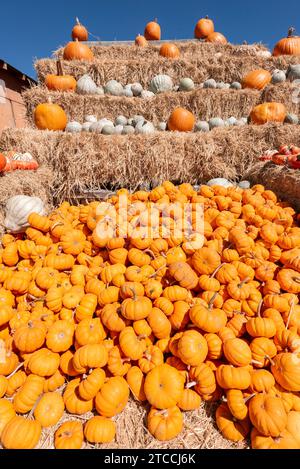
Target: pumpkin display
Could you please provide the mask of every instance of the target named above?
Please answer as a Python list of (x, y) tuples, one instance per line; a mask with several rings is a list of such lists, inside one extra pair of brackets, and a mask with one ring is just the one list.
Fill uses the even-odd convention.
[(180, 55), (180, 51), (176, 45), (171, 43), (164, 43), (161, 47), (159, 51), (159, 55), (163, 57), (170, 58), (174, 59), (179, 57)]
[(63, 54), (63, 59), (66, 60), (75, 60), (90, 61), (94, 59), (94, 55), (91, 49), (85, 44), (83, 44), (76, 39), (74, 40), (76, 41), (70, 42), (65, 46)]
[(74, 77), (70, 75), (64, 75), (63, 70), (62, 63), (59, 59), (57, 62), (57, 75), (50, 74), (46, 76), (45, 80), (45, 84), (46, 86), (49, 90), (58, 91), (74, 91), (76, 88), (76, 81)]
[(294, 55), (299, 56), (300, 54), (300, 37), (298, 36), (294, 36), (295, 29), (292, 26), (288, 31), (287, 37), (280, 40), (275, 46), (273, 52), (273, 56), (290, 55)]
[(78, 18), (76, 18), (76, 23), (73, 28), (72, 31), (72, 38), (74, 42), (77, 38), (78, 41), (87, 41), (88, 39), (88, 32), (86, 28), (81, 24)]
[(161, 30), (160, 26), (157, 21), (157, 19), (155, 19), (155, 20), (148, 23), (147, 24), (144, 31), (144, 36), (147, 41), (161, 40)]
[(214, 33), (214, 25), (213, 21), (206, 16), (206, 17), (199, 20), (196, 24), (194, 32), (194, 37), (197, 39), (203, 39)]
[(186, 132), (190, 131), (194, 128), (195, 122), (195, 118), (193, 114), (189, 111), (183, 108), (179, 107), (173, 110), (168, 120), (167, 127), (168, 125), (168, 130), (175, 131), (181, 131)]
[(277, 122), (281, 123), (284, 121), (287, 112), (284, 104), (275, 102), (265, 102), (254, 107), (250, 113), (250, 117), (251, 123), (261, 125), (270, 122)]
[(272, 76), (270, 72), (266, 70), (262, 69), (258, 69), (250, 72), (245, 76), (243, 78), (242, 83), (242, 87), (245, 88), (249, 88), (254, 89), (261, 90), (264, 88), (271, 82)]
[[(259, 448), (298, 447), (300, 400), (299, 352), (300, 348), (298, 290), (300, 235), (296, 213), (285, 203), (279, 201), (274, 193), (259, 185), (244, 189), (216, 181), (197, 189), (185, 182), (177, 186), (166, 180), (150, 191), (142, 190), (131, 193), (123, 189), (105, 201), (95, 201), (77, 206), (64, 203), (47, 216), (43, 211), (32, 209), (26, 219), (29, 227), (19, 233), (3, 235), (0, 257), (0, 443), (6, 448), (34, 448), (41, 440), (41, 428), (55, 429), (54, 447), (69, 449), (81, 448), (85, 443), (106, 444), (114, 439), (119, 421), (113, 418), (124, 410), (131, 394), (140, 406), (150, 404), (147, 419), (148, 432), (161, 442), (177, 437), (183, 427), (183, 412), (197, 410), (202, 402), (222, 401), (216, 409), (216, 424), (223, 436), (231, 441), (243, 441), (251, 435), (252, 446)], [(150, 203), (175, 202), (171, 210), (163, 203), (168, 218), (162, 220), (163, 228), (173, 226), (176, 234), (159, 237), (135, 236), (137, 219), (147, 220)], [(101, 240), (95, 234), (97, 223), (111, 216), (112, 208), (119, 210), (119, 194), (127, 199), (129, 210), (127, 222), (130, 226), (128, 238), (112, 237)], [(192, 204), (191, 224), (195, 219), (195, 205), (198, 201), (204, 204), (204, 235), (195, 240), (177, 231), (177, 223), (182, 225), (180, 206), (188, 201)], [(72, 419), (59, 424), (66, 411)], [(118, 229), (125, 229), (120, 218)]]
[(65, 112), (62, 107), (56, 104), (50, 102), (40, 104), (35, 108), (34, 113), (34, 121), (37, 128), (41, 130), (65, 130), (67, 123), (67, 116)]

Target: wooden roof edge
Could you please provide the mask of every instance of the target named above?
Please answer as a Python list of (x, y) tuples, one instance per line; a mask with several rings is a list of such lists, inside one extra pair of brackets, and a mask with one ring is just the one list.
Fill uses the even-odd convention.
[(0, 59), (0, 69), (4, 69), (11, 72), (16, 75), (22, 80), (27, 80), (32, 84), (37, 84), (37, 81), (31, 77), (17, 69), (11, 65), (6, 61), (2, 59)]

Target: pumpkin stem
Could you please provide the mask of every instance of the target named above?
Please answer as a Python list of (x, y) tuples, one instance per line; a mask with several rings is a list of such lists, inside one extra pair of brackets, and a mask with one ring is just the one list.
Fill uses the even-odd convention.
[(75, 21), (76, 19), (76, 24), (79, 25), (81, 24), (77, 16), (76, 18)]
[(288, 37), (293, 37), (295, 30), (295, 28), (293, 27), (289, 27), (288, 32), (288, 33), (287, 37), (290, 38)]
[(294, 300), (293, 298), (290, 304), (290, 307), (287, 320), (286, 325), (286, 329), (288, 329), (290, 321), (291, 316), (293, 311), (294, 305)]
[(260, 317), (261, 317), (261, 309), (263, 304), (263, 300), (260, 300), (259, 305), (258, 303), (257, 316)]
[(211, 275), (211, 276), (209, 277), (214, 278), (217, 273), (221, 268), (221, 267), (225, 265), (227, 263), (221, 263), (215, 270)]
[(22, 369), (22, 365), (23, 366), (25, 362), (21, 362), (23, 363), (20, 363), (17, 367), (10, 375), (6, 376), (6, 379), (8, 379), (12, 377), (21, 367)]
[(268, 355), (265, 355), (265, 358), (269, 360), (272, 366), (276, 365), (275, 364), (274, 360)]
[(245, 404), (257, 394), (258, 393), (254, 393), (249, 396), (245, 398), (244, 397), (244, 402)]
[(211, 299), (210, 300), (208, 304), (208, 309), (211, 310), (213, 306), (214, 301), (217, 296), (219, 292), (215, 292)]
[(197, 383), (196, 381), (192, 381), (187, 383), (186, 382), (185, 388), (188, 389), (198, 384)]
[(240, 289), (245, 283), (246, 283), (250, 280), (249, 277), (246, 277), (245, 279), (240, 282), (238, 286), (239, 286)]
[(58, 60), (57, 61), (57, 75), (63, 76), (64, 74), (62, 66), (62, 63), (60, 59)]
[(130, 289), (133, 294), (133, 300), (136, 301), (137, 297), (135, 289), (132, 287), (130, 287)]
[(159, 268), (152, 274), (148, 277), (149, 279), (155, 277), (159, 271), (166, 268), (166, 265), (164, 265)]
[(263, 364), (263, 363), (257, 360), (252, 359), (251, 362), (251, 363), (256, 364), (262, 366)]
[(157, 410), (157, 412), (155, 412), (155, 415), (160, 415), (164, 417), (168, 417), (168, 409), (163, 409), (161, 410)]
[(156, 256), (155, 255), (151, 249), (146, 249), (142, 252), (150, 254), (153, 258), (154, 260)]

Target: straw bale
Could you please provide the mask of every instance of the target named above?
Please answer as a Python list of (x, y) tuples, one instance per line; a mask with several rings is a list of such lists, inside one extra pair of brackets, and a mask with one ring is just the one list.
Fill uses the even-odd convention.
[(262, 93), (262, 102), (277, 102), (284, 103), (286, 106), (288, 111), (297, 115), (300, 117), (300, 86), (294, 82), (287, 82), (274, 85), (270, 85), (265, 88)]
[(27, 116), (29, 123), (32, 123), (33, 111), (37, 104), (44, 102), (50, 97), (53, 103), (60, 104), (67, 113), (69, 120), (76, 120), (82, 123), (85, 115), (92, 114), (99, 118), (104, 117), (113, 119), (121, 114), (129, 117), (139, 113), (152, 122), (166, 121), (174, 108), (179, 106), (187, 108), (195, 115), (197, 119), (206, 120), (212, 117), (218, 116), (225, 119), (234, 116), (238, 118), (248, 116), (252, 109), (260, 101), (260, 92), (252, 90), (231, 90), (199, 89), (189, 92), (173, 92), (160, 94), (148, 100), (137, 97), (128, 98), (124, 97), (89, 95), (80, 95), (76, 93), (64, 92), (50, 92), (44, 87), (38, 86), (23, 92), (23, 98), (27, 106)]
[(249, 180), (254, 184), (259, 183), (264, 185), (268, 189), (274, 191), (279, 198), (288, 202), (300, 211), (300, 171), (287, 168), (286, 166), (282, 166), (276, 165), (271, 162), (265, 163), (261, 162), (253, 166), (249, 171), (244, 174), (244, 178)]
[(300, 145), (300, 127), (295, 125), (282, 125), (270, 124), (262, 126), (247, 125), (242, 127), (219, 128), (207, 133), (195, 133), (157, 132), (151, 135), (111, 136), (84, 132), (79, 134), (56, 132), (46, 132), (30, 129), (13, 129), (4, 131), (0, 143), (0, 150), (13, 148), (29, 151), (41, 162), (45, 162), (53, 169), (54, 177), (51, 191), (56, 200), (72, 199), (80, 194), (85, 194), (88, 199), (89, 194), (101, 189), (115, 189), (123, 186), (131, 189), (169, 179), (176, 182), (202, 183), (213, 177), (226, 177), (232, 180), (237, 180), (245, 175), (257, 162), (260, 154), (270, 148), (275, 148), (284, 143), (292, 143)]
[[(170, 42), (175, 43), (180, 50), (181, 58), (187, 59), (194, 57), (202, 60), (209, 58), (218, 53), (229, 55), (246, 57), (251, 56), (256, 57), (259, 52), (267, 50), (262, 44), (240, 45), (234, 45), (230, 44), (224, 45), (207, 43), (197, 40), (182, 41), (178, 40), (171, 40)], [(92, 50), (95, 57), (100, 59), (129, 60), (133, 59), (146, 60), (152, 59), (158, 55), (162, 43), (167, 41), (148, 42), (148, 47), (138, 47), (133, 43), (127, 43), (123, 44), (117, 43), (89, 42), (87, 43)], [(63, 46), (53, 53), (53, 56), (61, 58), (63, 55)]]
[[(117, 60), (111, 59), (96, 59), (92, 61), (62, 61), (65, 73), (73, 75), (77, 79), (87, 73), (95, 80), (98, 85), (102, 85), (111, 79), (115, 79), (119, 81), (124, 85), (128, 83), (139, 82), (146, 88), (149, 84), (150, 80), (157, 74), (169, 74), (176, 84), (182, 77), (191, 77), (196, 83), (200, 83), (209, 78), (214, 78), (218, 81), (224, 81), (228, 82), (237, 81), (241, 81), (242, 77), (248, 72), (257, 68), (264, 68), (271, 71), (275, 68), (286, 69), (290, 63), (298, 63), (299, 59), (295, 56), (288, 56), (265, 58), (257, 56), (232, 56), (220, 53), (219, 55), (209, 56), (205, 59), (200, 59), (192, 57), (188, 60), (182, 59), (172, 60), (160, 57), (152, 60), (124, 59)], [(40, 81), (44, 82), (45, 76), (50, 73), (56, 73), (56, 59), (41, 59), (35, 62), (35, 67)]]

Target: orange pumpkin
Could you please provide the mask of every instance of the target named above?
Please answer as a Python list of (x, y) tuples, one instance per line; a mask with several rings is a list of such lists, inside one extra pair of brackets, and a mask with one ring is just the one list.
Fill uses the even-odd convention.
[(88, 39), (88, 32), (86, 28), (80, 23), (78, 18), (76, 18), (76, 23), (72, 30), (72, 38), (74, 42), (77, 38), (78, 41), (87, 41)]
[(185, 132), (192, 131), (194, 127), (195, 123), (195, 118), (193, 114), (189, 111), (183, 108), (179, 107), (173, 110), (168, 120), (168, 130), (175, 131), (181, 131)]
[(289, 28), (287, 37), (280, 40), (275, 46), (273, 52), (273, 56), (288, 55), (294, 55), (299, 56), (300, 54), (300, 37), (293, 34), (295, 30), (291, 27), (292, 28)]
[(258, 69), (250, 72), (243, 78), (242, 83), (242, 87), (245, 88), (250, 88), (254, 89), (261, 90), (271, 82), (272, 76), (270, 72), (266, 70), (262, 69)]
[(277, 122), (281, 123), (284, 121), (287, 112), (284, 104), (275, 102), (265, 102), (254, 107), (250, 114), (250, 119), (251, 123), (260, 125), (264, 124), (268, 122)]
[(148, 23), (147, 24), (145, 28), (144, 35), (146, 39), (146, 40), (150, 41), (155, 40), (160, 40), (161, 38), (161, 30), (160, 26), (157, 21), (157, 19), (155, 19), (155, 20)]
[(49, 90), (58, 91), (74, 91), (76, 87), (76, 83), (77, 83), (74, 77), (70, 75), (64, 75), (61, 61), (59, 59), (57, 62), (57, 75), (50, 74), (46, 76), (45, 80), (45, 84)]
[(66, 45), (64, 49), (63, 56), (64, 60), (79, 60), (90, 61), (94, 59), (94, 55), (92, 51), (87, 45), (83, 44), (76, 39), (74, 42), (70, 42)]
[(196, 24), (194, 32), (194, 37), (197, 39), (203, 39), (215, 32), (214, 31), (214, 25), (213, 21), (206, 16), (206, 17), (199, 20)]
[(178, 58), (180, 55), (180, 51), (176, 45), (171, 43), (164, 43), (161, 47), (159, 53), (162, 57), (171, 58)]
[(223, 44), (223, 45), (227, 44), (228, 41), (227, 41), (226, 37), (222, 34), (218, 32), (213, 32), (207, 36), (205, 40), (207, 42), (212, 43)]
[(50, 102), (46, 103), (39, 104), (35, 109), (34, 114), (34, 121), (37, 128), (41, 130), (64, 130), (67, 124), (67, 117), (65, 111), (59, 105)]

